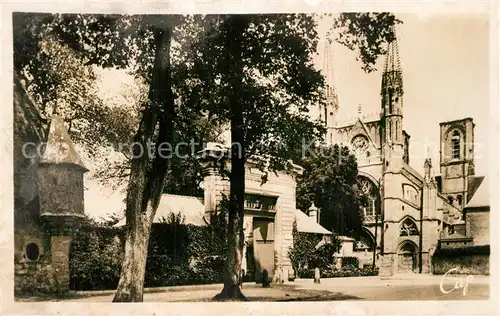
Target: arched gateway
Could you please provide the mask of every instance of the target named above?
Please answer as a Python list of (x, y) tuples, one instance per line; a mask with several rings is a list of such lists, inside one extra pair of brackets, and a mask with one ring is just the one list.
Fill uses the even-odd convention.
[(398, 254), (397, 271), (401, 273), (417, 272), (418, 262), (418, 247), (414, 242), (410, 241), (403, 241), (400, 245), (398, 249)]

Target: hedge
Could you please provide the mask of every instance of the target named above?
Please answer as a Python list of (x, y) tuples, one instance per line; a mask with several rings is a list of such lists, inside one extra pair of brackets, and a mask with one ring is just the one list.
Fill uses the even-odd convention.
[[(348, 267), (340, 269), (325, 269), (320, 271), (321, 278), (349, 277), (370, 276), (375, 276), (379, 275), (379, 271), (378, 267), (372, 268), (373, 267), (367, 268), (356, 268), (352, 266), (348, 266)], [(301, 270), (298, 274), (300, 278), (314, 278), (314, 269), (309, 269), (305, 270)]]
[[(218, 215), (212, 219), (211, 225), (200, 227), (185, 224), (184, 220), (180, 214), (171, 214), (160, 223), (153, 224), (150, 236), (144, 286), (148, 287), (216, 283), (222, 282), (226, 244), (225, 235), (225, 204), (223, 204)], [(75, 290), (95, 290), (116, 289), (119, 280), (124, 251), (123, 228), (119, 229), (111, 226), (112, 223), (98, 224), (91, 220), (87, 219), (82, 228), (75, 236), (70, 257), (70, 289)]]

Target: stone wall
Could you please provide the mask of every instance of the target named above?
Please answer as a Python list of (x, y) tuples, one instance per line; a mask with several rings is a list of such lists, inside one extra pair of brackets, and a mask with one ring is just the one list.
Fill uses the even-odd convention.
[(464, 256), (451, 258), (443, 257), (432, 257), (432, 274), (443, 274), (452, 269), (456, 268), (459, 270), (455, 273), (470, 275), (489, 275), (489, 255), (470, 255)]
[(489, 226), (489, 208), (479, 208), (477, 209), (468, 209), (465, 216), (466, 224), (466, 233), (468, 237), (472, 237), (475, 245), (477, 246), (482, 245), (490, 245), (489, 238), (490, 231)]

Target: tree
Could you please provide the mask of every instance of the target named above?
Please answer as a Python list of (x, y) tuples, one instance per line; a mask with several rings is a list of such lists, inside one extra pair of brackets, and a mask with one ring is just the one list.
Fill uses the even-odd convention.
[(364, 216), (361, 207), (367, 202), (366, 198), (358, 188), (358, 174), (356, 158), (347, 147), (336, 145), (326, 147), (317, 147), (310, 151), (309, 155), (303, 159), (301, 164), (305, 171), (298, 177), (297, 186), (297, 207), (306, 213), (313, 202), (321, 211), (320, 224), (331, 231), (341, 235), (356, 236), (361, 230)]
[[(82, 55), (88, 65), (98, 65), (102, 67), (127, 67), (133, 64), (137, 67), (136, 72), (142, 75), (149, 86), (148, 98), (142, 109), (142, 117), (133, 138), (134, 143), (126, 201), (126, 216), (127, 220), (125, 254), (121, 275), (114, 301), (142, 301), (144, 276), (148, 242), (151, 224), (159, 202), (168, 168), (168, 160), (157, 154), (161, 143), (172, 143), (175, 109), (171, 68), (171, 45), (174, 28), (180, 21), (179, 16), (140, 16), (90, 15), (32, 15), (14, 14), (15, 32), (15, 70), (20, 73), (30, 66), (30, 60), (40, 51), (42, 35), (53, 34), (74, 51)], [(30, 30), (38, 30), (34, 35)], [(152, 143), (154, 151), (149, 150)], [(27, 19), (31, 23), (23, 24)], [(41, 68), (34, 68), (36, 73)], [(44, 32), (40, 31), (44, 27)]]
[[(133, 137), (134, 143), (141, 146), (134, 146), (127, 192), (126, 214), (127, 220), (125, 259), (115, 301), (142, 301), (144, 272), (149, 232), (169, 168), (170, 159), (163, 159), (157, 154), (161, 143), (172, 143), (177, 115), (187, 107), (197, 113), (203, 109), (210, 120), (219, 120), (230, 124), (232, 141), (235, 145), (232, 151), (231, 188), (228, 233), (228, 253), (225, 285), (220, 297), (244, 298), (237, 285), (243, 247), (243, 227), (244, 165), (248, 156), (255, 155), (265, 156), (260, 163), (270, 171), (287, 168), (289, 159), (298, 156), (302, 137), (316, 138), (322, 128), (308, 120), (307, 109), (310, 105), (323, 102), (321, 94), (323, 79), (312, 63), (311, 56), (316, 50), (317, 38), (314, 18), (310, 15), (242, 15), (207, 17), (94, 15), (30, 15), (16, 14), (15, 19), (15, 72), (22, 72), (40, 49), (40, 40), (46, 33), (55, 34), (57, 38), (83, 57), (85, 64), (106, 67), (132, 68), (134, 73), (144, 80), (149, 89), (147, 101), (143, 105), (139, 126)], [(363, 24), (355, 23), (344, 32), (359, 39), (369, 33), (367, 51), (375, 54), (388, 35), (375, 27), (383, 25), (377, 18), (368, 17)], [(358, 16), (346, 16), (342, 25)], [(177, 50), (172, 44), (172, 36), (177, 37)], [(139, 153), (153, 143), (153, 154), (147, 150)], [(352, 44), (364, 47), (366, 40)], [(201, 41), (193, 40), (202, 32)], [(178, 94), (177, 103), (174, 93)]]
[[(194, 69), (197, 76), (201, 100), (207, 100), (205, 109), (230, 126), (232, 147), (230, 153), (231, 164), (228, 227), (228, 248), (224, 286), (221, 292), (215, 299), (246, 299), (237, 285), (241, 266), (244, 238), (243, 233), (245, 166), (248, 157), (260, 157), (260, 168), (268, 172), (289, 168), (289, 160), (300, 157), (303, 140), (318, 140), (324, 129), (315, 122), (311, 122), (307, 114), (309, 106), (324, 102), (322, 91), (324, 80), (312, 63), (312, 55), (316, 52), (318, 40), (315, 16), (304, 14), (284, 14), (280, 15), (233, 15), (221, 17), (213, 24), (204, 41), (193, 51), (195, 63)], [(352, 41), (347, 42), (354, 49), (359, 48), (363, 61), (368, 66), (377, 59), (366, 58), (376, 56), (392, 32), (379, 32), (381, 28), (389, 28), (394, 22), (393, 15), (368, 15), (341, 15), (334, 26), (347, 28), (340, 33)], [(353, 20), (362, 18), (364, 22), (360, 24)]]

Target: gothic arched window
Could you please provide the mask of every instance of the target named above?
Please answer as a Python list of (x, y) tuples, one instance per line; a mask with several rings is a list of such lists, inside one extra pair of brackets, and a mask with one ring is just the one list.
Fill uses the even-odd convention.
[(368, 179), (364, 177), (359, 177), (359, 183), (362, 194), (367, 198), (366, 204), (362, 206), (365, 217), (370, 217), (376, 215), (378, 212), (378, 191), (376, 187), (373, 182)]
[(460, 136), (458, 131), (454, 131), (451, 140), (451, 145), (452, 155), (452, 159), (459, 159), (460, 157)]
[(400, 232), (399, 236), (409, 236), (418, 235), (418, 229), (416, 223), (410, 218), (406, 218), (400, 227)]

